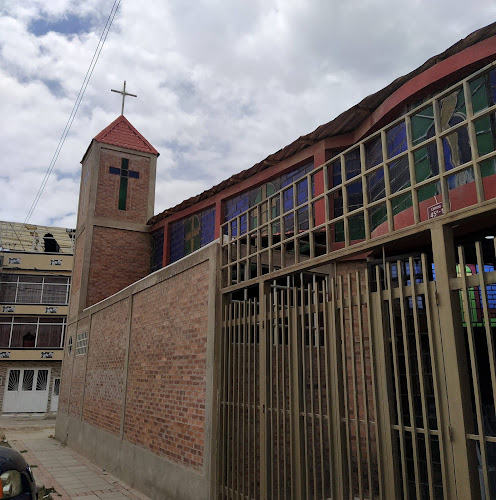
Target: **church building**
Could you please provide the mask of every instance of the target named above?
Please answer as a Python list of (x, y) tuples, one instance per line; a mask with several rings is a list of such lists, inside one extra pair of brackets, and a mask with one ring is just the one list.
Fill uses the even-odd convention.
[(72, 281), (56, 431), (57, 438), (154, 499), (312, 499), (496, 499), (496, 23), (480, 29), (325, 124), (212, 188), (160, 213), (153, 213), (158, 152), (123, 114), (93, 138), (83, 158)]

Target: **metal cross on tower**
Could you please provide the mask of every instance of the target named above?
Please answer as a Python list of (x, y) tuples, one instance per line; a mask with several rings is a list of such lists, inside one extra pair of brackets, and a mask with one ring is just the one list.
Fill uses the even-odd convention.
[(137, 95), (129, 93), (126, 92), (126, 81), (124, 81), (123, 90), (119, 90), (111, 89), (112, 92), (114, 92), (122, 94), (122, 100), (121, 115), (125, 114), (124, 113), (124, 107), (125, 97), (128, 96), (137, 97)]

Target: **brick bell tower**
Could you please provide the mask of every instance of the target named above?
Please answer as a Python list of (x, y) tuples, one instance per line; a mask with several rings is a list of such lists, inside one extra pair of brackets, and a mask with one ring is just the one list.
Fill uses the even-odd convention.
[(122, 114), (94, 138), (81, 161), (82, 165), (75, 250), (69, 317), (77, 314), (85, 308), (98, 302), (149, 274), (151, 245), (148, 221), (153, 215), (155, 190), (157, 151), (133, 126)]

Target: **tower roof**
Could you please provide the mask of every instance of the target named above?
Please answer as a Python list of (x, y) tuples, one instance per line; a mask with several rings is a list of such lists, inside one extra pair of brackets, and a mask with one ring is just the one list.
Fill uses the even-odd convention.
[[(158, 151), (148, 142), (145, 138), (129, 121), (124, 115), (121, 115), (92, 139), (101, 143), (113, 145), (137, 151), (159, 155)], [(89, 150), (89, 147), (83, 158), (83, 160)]]

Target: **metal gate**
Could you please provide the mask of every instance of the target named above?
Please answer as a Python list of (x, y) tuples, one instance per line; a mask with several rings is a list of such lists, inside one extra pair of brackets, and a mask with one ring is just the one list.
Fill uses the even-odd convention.
[(10, 369), (8, 375), (3, 404), (3, 412), (43, 412), (47, 411), (50, 369), (33, 369)]
[[(335, 498), (385, 499), (494, 498), (496, 494), (496, 367), (493, 331), (496, 326), (496, 275), (494, 264), (486, 265), (480, 243), (475, 243), (471, 265), (467, 264), (463, 246), (458, 249), (458, 264), (447, 280), (440, 267), (437, 271), (426, 254), (408, 256), (370, 265), (354, 263), (352, 272), (338, 266), (327, 275), (304, 273), (286, 276), (225, 297), (220, 350), (219, 458), (217, 484), (218, 498), (322, 499)], [(438, 287), (447, 286), (453, 299), (452, 317), (441, 325)], [(455, 377), (461, 378), (459, 398), (451, 388)], [(454, 342), (464, 345), (455, 358), (453, 348)], [(470, 370), (464, 381), (464, 367)]]

